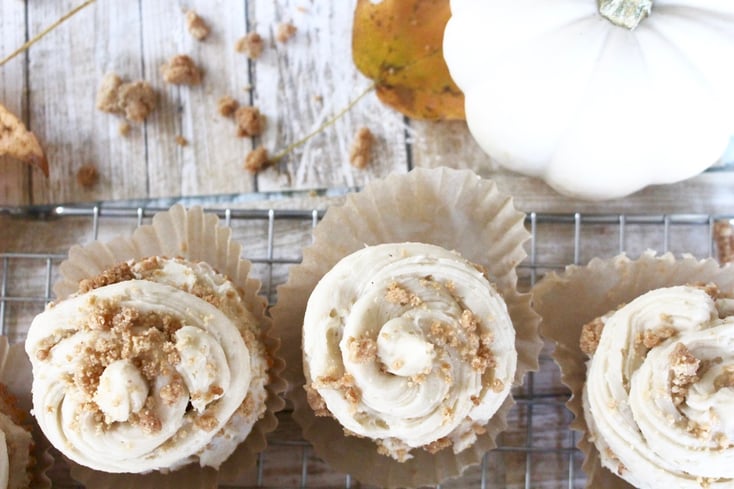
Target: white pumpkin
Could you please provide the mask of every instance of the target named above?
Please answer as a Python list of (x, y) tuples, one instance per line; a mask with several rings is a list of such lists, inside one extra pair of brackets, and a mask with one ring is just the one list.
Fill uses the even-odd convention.
[(651, 184), (673, 183), (693, 176), (720, 160), (734, 131), (734, 0), (646, 0), (451, 0), (452, 16), (447, 25), (444, 38), (444, 56), (455, 82), (465, 92), (467, 121), (472, 134), (482, 148), (501, 165), (522, 173), (540, 177), (561, 193), (593, 200), (622, 197)]

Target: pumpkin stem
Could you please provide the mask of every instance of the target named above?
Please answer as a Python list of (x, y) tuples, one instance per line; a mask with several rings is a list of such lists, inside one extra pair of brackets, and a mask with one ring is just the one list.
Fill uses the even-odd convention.
[(599, 0), (599, 10), (600, 14), (616, 25), (632, 30), (645, 18), (651, 13), (653, 0)]

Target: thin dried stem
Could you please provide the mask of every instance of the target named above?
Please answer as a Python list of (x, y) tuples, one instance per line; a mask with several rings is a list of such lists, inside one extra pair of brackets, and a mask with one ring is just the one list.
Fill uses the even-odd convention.
[(0, 67), (27, 50), (33, 45), (61, 24), (77, 13), (96, 1), (97, 0), (87, 0), (68, 12), (45, 29), (25, 43), (23, 45), (0, 61)]

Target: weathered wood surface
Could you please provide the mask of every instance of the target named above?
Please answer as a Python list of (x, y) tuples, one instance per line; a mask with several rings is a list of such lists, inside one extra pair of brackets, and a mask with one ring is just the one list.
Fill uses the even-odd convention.
[[(501, 170), (477, 147), (463, 122), (432, 123), (408, 120), (380, 104), (372, 92), (332, 126), (271, 168), (253, 177), (241, 168), (245, 154), (258, 143), (275, 152), (325, 123), (371, 84), (351, 64), (351, 19), (355, 0), (204, 0), (137, 2), (99, 0), (0, 70), (0, 102), (21, 116), (43, 143), (50, 159), (50, 179), (16, 162), (0, 158), (0, 207), (333, 188), (358, 187), (376, 178), (415, 167), (446, 166), (471, 169), (497, 181), (523, 211), (570, 213), (734, 213), (734, 171), (710, 172), (680, 184), (646, 189), (623, 200), (600, 203), (579, 202), (560, 196), (540, 181)], [(579, 454), (566, 450), (572, 444), (558, 371), (545, 352), (540, 371), (520, 394), (543, 400), (532, 406), (522, 401), (513, 412), (510, 429), (501, 439), (503, 450), (488, 454), (485, 468), (471, 468), (462, 478), (441, 487), (583, 487)], [(3, 299), (0, 325), (13, 342), (22, 340), (31, 318), (41, 310), (58, 272), (58, 264), (71, 245), (95, 238), (90, 216), (48, 220), (0, 215), (0, 273)], [(300, 440), (298, 429), (286, 412), (262, 461), (261, 477), (252, 469), (238, 481), (239, 487), (345, 487), (364, 487), (327, 468)], [(535, 248), (536, 270), (527, 261), (519, 273), (525, 286), (545, 271), (576, 261), (616, 254), (620, 246), (619, 223), (583, 225), (576, 237), (573, 223), (538, 223)], [(310, 242), (311, 220), (275, 220), (272, 250), (268, 248), (268, 220), (233, 220), (234, 237), (245, 245), (245, 255), (257, 262), (253, 269), (274, 301), (275, 286), (286, 279), (289, 263), (299, 261), (302, 248)], [(129, 136), (119, 135), (121, 117), (97, 111), (94, 99), (100, 79), (111, 70), (130, 80), (146, 79), (158, 90), (159, 106), (144, 124), (133, 124)], [(0, 56), (9, 52), (74, 6), (78, 1), (0, 0)], [(665, 239), (663, 222), (651, 226), (626, 225), (622, 245), (634, 255), (650, 247), (707, 256), (709, 245), (706, 225), (674, 226)], [(264, 135), (254, 139), (236, 137), (234, 123), (216, 113), (217, 100), (225, 94), (260, 108), (269, 121)], [(182, 53), (191, 55), (204, 71), (204, 84), (194, 87), (164, 85), (159, 68), (170, 56)], [(234, 206), (267, 209), (325, 209), (342, 201), (342, 197), (320, 197), (298, 192), (295, 197), (256, 196)], [(371, 166), (361, 171), (350, 166), (347, 154), (355, 131), (365, 125), (378, 137)], [(252, 62), (233, 49), (235, 41), (249, 31), (258, 31), (267, 43), (261, 58)], [(185, 30), (184, 10), (195, 9), (213, 29), (209, 38), (199, 43)], [(96, 234), (102, 239), (133, 230), (137, 218), (100, 218)], [(79, 166), (93, 162), (102, 176), (91, 190), (82, 189), (74, 178)], [(273, 38), (279, 22), (292, 22), (299, 31), (284, 45)], [(57, 487), (74, 487), (61, 462), (54, 471)], [(525, 454), (529, 435), (538, 452)], [(177, 145), (176, 136), (187, 138), (188, 146)], [(230, 205), (209, 199), (210, 208)], [(269, 255), (277, 261), (272, 267), (263, 262)], [(15, 256), (10, 253), (36, 253), (40, 256)]]

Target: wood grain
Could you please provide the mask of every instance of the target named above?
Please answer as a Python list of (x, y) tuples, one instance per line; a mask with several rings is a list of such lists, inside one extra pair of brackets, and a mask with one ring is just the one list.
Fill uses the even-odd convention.
[[(23, 120), (28, 126), (27, 107), (25, 92), (26, 80), (25, 55), (20, 55), (0, 69), (0, 103)], [(31, 203), (28, 189), (31, 170), (25, 165), (8, 157), (0, 157), (0, 205), (26, 205)], [(2, 1), (0, 5), (0, 18), (3, 26), (0, 30), (0, 53), (10, 53), (26, 41), (25, 26), (25, 7), (23, 2), (16, 2)], [(37, 172), (37, 177), (41, 177), (41, 172)], [(6, 24), (12, 28), (5, 28)]]

